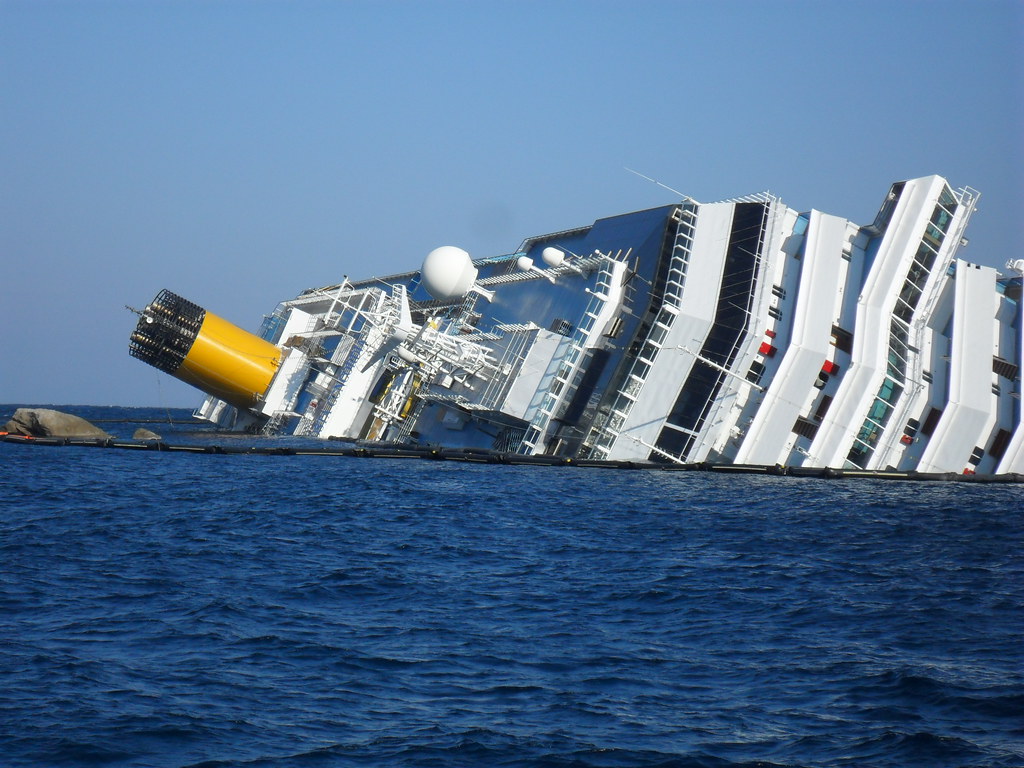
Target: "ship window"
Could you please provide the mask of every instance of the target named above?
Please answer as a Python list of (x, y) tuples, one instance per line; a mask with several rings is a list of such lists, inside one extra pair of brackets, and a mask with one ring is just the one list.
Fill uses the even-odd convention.
[(951, 215), (940, 206), (937, 205), (934, 211), (930, 222), (933, 224), (944, 233), (946, 233), (948, 229), (948, 224), (951, 219)]
[(868, 448), (872, 448), (877, 442), (879, 435), (880, 426), (871, 420), (866, 418), (859, 432), (856, 439), (864, 444)]
[(1011, 436), (1011, 432), (1006, 429), (1000, 429), (997, 433), (990, 447), (989, 452), (996, 460), (1001, 459), (1004, 455), (1009, 443)]
[(907, 282), (916, 287), (920, 288), (926, 283), (929, 273), (928, 269), (915, 261), (912, 265), (908, 272), (907, 278)]
[(912, 307), (916, 307), (921, 295), (921, 287), (910, 280), (906, 280), (904, 284), (899, 297)]
[(640, 357), (645, 360), (649, 361), (653, 361), (657, 355), (658, 347), (654, 344), (647, 342), (644, 346), (641, 352)]
[(278, 339), (285, 322), (285, 318), (277, 313), (270, 315), (265, 315), (263, 321), (259, 335), (265, 340), (275, 343)]
[(905, 184), (904, 182), (899, 182), (891, 187), (890, 191), (878, 212), (872, 225), (866, 229), (876, 236), (883, 234), (889, 224)]
[(855, 440), (847, 457), (848, 461), (858, 467), (864, 468), (871, 453), (871, 448)]
[(942, 414), (942, 409), (933, 407), (931, 408), (922, 425), (920, 430), (923, 435), (931, 436), (940, 419)]
[(915, 263), (925, 270), (930, 271), (934, 263), (937, 253), (927, 242), (922, 242), (919, 247), (914, 259)]
[(831, 331), (833, 343), (837, 350), (849, 353), (852, 351), (852, 333), (844, 329), (837, 325), (833, 325)]
[(924, 239), (931, 244), (938, 250), (941, 245), (945, 234), (932, 224), (929, 223), (926, 228)]
[(878, 397), (888, 403), (893, 403), (899, 398), (902, 393), (902, 387), (898, 385), (892, 380), (887, 378), (883, 382), (878, 394)]
[(954, 214), (958, 206), (958, 202), (949, 187), (945, 186), (940, 194), (939, 200), (939, 204), (946, 208), (946, 209)]
[(828, 395), (824, 395), (817, 409), (816, 410), (813, 418), (817, 421), (822, 421), (828, 410), (834, 397)]
[(560, 335), (567, 336), (571, 334), (573, 329), (572, 324), (567, 320), (563, 318), (555, 318), (550, 325), (549, 330)]
[(876, 422), (884, 420), (892, 407), (892, 405), (879, 398), (876, 398), (873, 403), (867, 417)]
[(901, 299), (898, 299), (894, 310), (894, 314), (901, 319), (909, 323), (913, 316), (913, 307), (909, 305)]
[(759, 361), (755, 360), (751, 365), (746, 376), (747, 380), (755, 384), (759, 384), (765, 371), (765, 365)]
[(660, 310), (655, 323), (668, 327), (670, 327), (678, 313), (674, 308), (665, 307)]
[(664, 340), (668, 332), (668, 329), (660, 325), (655, 325), (651, 330), (649, 337), (650, 341), (656, 344), (661, 344)]
[[(685, 453), (688, 450), (693, 439), (690, 435), (666, 425), (662, 430), (655, 445), (661, 450), (678, 457), (685, 460)], [(659, 457), (657, 453), (652, 453), (650, 458), (654, 461), (661, 461), (664, 457)]]

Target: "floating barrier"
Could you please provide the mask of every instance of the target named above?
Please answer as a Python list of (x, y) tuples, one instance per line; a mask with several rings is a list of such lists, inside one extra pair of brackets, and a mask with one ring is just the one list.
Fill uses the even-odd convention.
[(676, 471), (693, 471), (819, 479), (876, 479), (914, 481), (936, 481), (978, 483), (1024, 483), (1024, 473), (992, 474), (927, 473), (918, 471), (868, 470), (715, 463), (669, 464), (622, 460), (589, 460), (539, 455), (524, 455), (472, 449), (455, 449), (408, 447), (394, 447), (367, 445), (307, 447), (201, 444), (172, 444), (159, 440), (126, 440), (114, 438), (61, 438), (0, 434), (0, 442), (12, 444), (59, 447), (67, 446), (216, 455), (312, 456), (359, 458), (441, 460), (507, 466), (553, 466), (629, 470)]

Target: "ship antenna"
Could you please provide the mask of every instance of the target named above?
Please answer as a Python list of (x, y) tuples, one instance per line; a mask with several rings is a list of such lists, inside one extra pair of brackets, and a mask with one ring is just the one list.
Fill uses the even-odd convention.
[(691, 197), (667, 185), (628, 167), (624, 167), (625, 170), (636, 175), (661, 187), (680, 196), (685, 201), (695, 202)]

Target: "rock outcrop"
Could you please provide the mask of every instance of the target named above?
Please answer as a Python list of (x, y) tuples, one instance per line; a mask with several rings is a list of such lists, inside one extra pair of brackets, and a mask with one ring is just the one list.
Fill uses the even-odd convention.
[(145, 428), (140, 427), (136, 429), (133, 435), (133, 439), (138, 440), (160, 440), (162, 436)]
[(50, 409), (40, 408), (18, 408), (3, 430), (13, 435), (21, 435), (39, 437), (108, 438), (109, 434), (84, 419), (74, 415)]

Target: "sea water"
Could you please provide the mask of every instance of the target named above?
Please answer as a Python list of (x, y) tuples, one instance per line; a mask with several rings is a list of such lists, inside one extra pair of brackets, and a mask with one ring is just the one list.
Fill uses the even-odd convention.
[[(1022, 766), (1024, 762), (1024, 494), (1020, 486), (874, 480), (835, 480), (315, 456), (213, 455), (14, 445), (0, 444), (0, 761), (7, 766), (774, 766)], [(111, 432), (130, 438), (130, 420), (164, 413), (85, 408)], [(188, 426), (145, 424), (173, 441), (210, 439)]]

